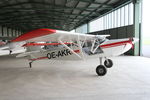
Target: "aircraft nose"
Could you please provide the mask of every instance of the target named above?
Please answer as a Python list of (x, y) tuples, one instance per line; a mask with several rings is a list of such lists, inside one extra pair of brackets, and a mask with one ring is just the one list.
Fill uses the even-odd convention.
[(133, 44), (139, 41), (139, 39), (137, 38), (133, 38), (132, 42)]

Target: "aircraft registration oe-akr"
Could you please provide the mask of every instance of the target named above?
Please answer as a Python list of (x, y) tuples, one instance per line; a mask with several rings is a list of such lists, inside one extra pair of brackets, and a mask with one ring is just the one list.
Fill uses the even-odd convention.
[[(113, 66), (113, 62), (111, 59), (107, 59), (112, 56), (116, 56), (120, 55), (124, 53), (133, 47), (133, 44), (138, 40), (134, 38), (115, 39), (111, 40), (105, 38), (111, 35), (93, 35), (87, 34), (75, 33), (64, 31), (49, 29), (37, 29), (32, 31), (31, 31), (21, 35), (18, 37), (5, 44), (0, 46), (0, 50), (9, 50), (11, 55), (13, 52), (19, 48), (26, 48), (26, 51), (17, 55), (16, 57), (27, 57), (29, 61), (29, 65), (31, 69), (32, 65), (32, 62), (35, 61), (44, 59), (55, 60), (74, 60), (72, 61), (78, 60), (82, 60), (86, 58), (86, 56), (100, 55), (99, 56), (100, 63), (101, 64), (96, 67), (96, 72), (98, 76), (104, 76), (107, 72), (107, 68), (111, 68)], [(106, 60), (103, 62), (102, 58)]]

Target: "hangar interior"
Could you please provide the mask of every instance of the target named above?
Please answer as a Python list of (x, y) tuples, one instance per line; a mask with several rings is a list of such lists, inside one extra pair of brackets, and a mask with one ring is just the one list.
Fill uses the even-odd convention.
[[(0, 42), (8, 42), (13, 39), (29, 31), (36, 29), (43, 28), (47, 28), (85, 34), (104, 35), (110, 34), (109, 39), (118, 39), (134, 37), (140, 40), (134, 45), (134, 49), (130, 50), (123, 55), (118, 57), (111, 57), (114, 62), (114, 67), (110, 69), (107, 75), (103, 77), (98, 77), (95, 73), (95, 67), (99, 62), (98, 58), (92, 57), (89, 59), (82, 61), (38, 61), (33, 64), (33, 68), (29, 68), (28, 61), (24, 58), (15, 58), (16, 54), (12, 55), (8, 55), (9, 53), (5, 51), (6, 55), (1, 56), (0, 57), (0, 100), (25, 100), (29, 99), (34, 100), (51, 100), (49, 99), (58, 100), (84, 100), (82, 99), (91, 100), (110, 100), (114, 99), (119, 100), (136, 100), (134, 99), (147, 100), (150, 96), (150, 77), (150, 70), (149, 66), (150, 64), (149, 60), (150, 54), (148, 51), (150, 47), (150, 37), (146, 35), (143, 36), (143, 32), (149, 34), (150, 33), (143, 31), (147, 29), (145, 29), (147, 20), (142, 19), (148, 14), (143, 12), (143, 5), (149, 4), (144, 0), (0, 0)], [(2, 51), (0, 50), (0, 56), (5, 52)], [(147, 37), (146, 39), (143, 37)]]

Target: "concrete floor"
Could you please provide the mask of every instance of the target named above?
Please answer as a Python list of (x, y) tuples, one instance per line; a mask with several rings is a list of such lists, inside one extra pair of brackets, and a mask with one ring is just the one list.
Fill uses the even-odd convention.
[(114, 62), (114, 67), (108, 70), (107, 76), (102, 77), (98, 77), (95, 72), (95, 69), (99, 62), (97, 58), (91, 58), (87, 60), (74, 62), (70, 61), (52, 61), (48, 60), (38, 61), (33, 63), (33, 68), (28, 68), (28, 61), (24, 59), (19, 59), (12, 57), (5, 56), (0, 58), (0, 100), (113, 100), (149, 100), (150, 96), (150, 58), (138, 57), (121, 57), (111, 58)]

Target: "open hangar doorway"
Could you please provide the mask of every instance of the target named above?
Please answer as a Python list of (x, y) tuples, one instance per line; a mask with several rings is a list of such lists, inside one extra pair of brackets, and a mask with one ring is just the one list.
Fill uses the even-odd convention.
[(149, 4), (150, 2), (150, 1), (146, 0), (143, 0), (142, 5), (142, 16), (143, 14), (142, 19), (142, 33), (141, 31), (142, 35), (141, 33), (142, 38), (141, 36), (142, 40), (142, 41), (141, 45), (142, 43), (141, 48), (141, 55), (146, 57), (150, 57), (150, 32), (149, 27), (150, 17), (150, 13), (149, 15), (148, 11), (150, 8)]

